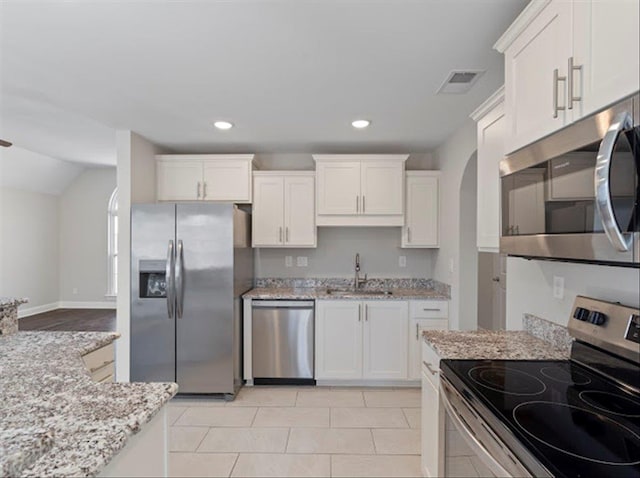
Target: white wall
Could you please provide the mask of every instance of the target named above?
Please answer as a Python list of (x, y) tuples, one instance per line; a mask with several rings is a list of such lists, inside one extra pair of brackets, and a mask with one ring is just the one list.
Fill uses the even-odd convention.
[(59, 294), (58, 282), (59, 276), (59, 263), (58, 259), (59, 243), (58, 196), (49, 194), (0, 187), (0, 296), (21, 297), (28, 297), (30, 303), (20, 308), (21, 315), (30, 309), (37, 311), (51, 310), (57, 306)]
[[(395, 277), (432, 278), (432, 251), (425, 249), (401, 249), (401, 232), (399, 227), (362, 227), (319, 227), (318, 232), (318, 247), (314, 249), (257, 249), (255, 253), (255, 263), (256, 277), (350, 277), (354, 276), (355, 254), (360, 253), (362, 274), (366, 273), (372, 278), (390, 278)], [(296, 259), (299, 255), (308, 257), (308, 267), (296, 267)], [(407, 268), (398, 267), (398, 260), (401, 255), (407, 257)], [(294, 266), (289, 268), (285, 266), (285, 256), (292, 256)]]
[(461, 218), (460, 191), (463, 175), (468, 162), (477, 149), (476, 130), (476, 124), (468, 119), (465, 124), (443, 143), (435, 152), (434, 156), (437, 167), (442, 172), (441, 179), (441, 236), (440, 247), (434, 255), (433, 272), (433, 278), (451, 285), (451, 297), (449, 313), (450, 329), (464, 329), (475, 328), (476, 316), (460, 316), (460, 300), (476, 302), (476, 297), (461, 297), (460, 280), (475, 281), (476, 267), (468, 268), (460, 260), (460, 222)]
[(130, 276), (128, 272), (131, 266), (130, 261), (130, 215), (132, 203), (151, 202), (155, 201), (155, 183), (156, 179), (155, 154), (162, 153), (154, 145), (141, 136), (128, 130), (122, 130), (116, 132), (117, 162), (118, 205), (118, 223), (119, 227), (118, 244), (118, 270), (123, 272), (118, 277), (117, 318), (117, 331), (122, 335), (116, 343), (116, 379), (120, 382), (129, 381), (130, 353)]
[(59, 205), (60, 229), (60, 300), (64, 302), (104, 302), (107, 289), (108, 276), (107, 259), (107, 210), (109, 200), (116, 186), (116, 168), (92, 168), (84, 171), (68, 186), (60, 197)]
[[(634, 307), (640, 306), (640, 270), (627, 268), (522, 259), (509, 257), (507, 261), (506, 315), (507, 329), (516, 330), (522, 329), (522, 317), (524, 313), (529, 313), (562, 325), (566, 327), (576, 295), (583, 295), (608, 301), (619, 302)], [(553, 294), (553, 275), (565, 277), (565, 286), (564, 299), (554, 299)]]

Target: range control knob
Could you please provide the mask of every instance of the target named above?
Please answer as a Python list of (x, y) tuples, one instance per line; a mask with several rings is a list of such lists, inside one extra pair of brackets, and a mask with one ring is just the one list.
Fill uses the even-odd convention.
[(577, 307), (574, 312), (573, 317), (578, 320), (582, 321), (586, 321), (588, 319), (590, 312), (589, 310), (581, 307)]
[(598, 326), (603, 324), (606, 320), (607, 316), (604, 314), (600, 312), (594, 311), (592, 311), (589, 315), (588, 321), (593, 324)]

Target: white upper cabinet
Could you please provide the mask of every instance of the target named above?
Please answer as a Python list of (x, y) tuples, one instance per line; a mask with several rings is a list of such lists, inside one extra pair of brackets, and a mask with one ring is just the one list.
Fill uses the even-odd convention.
[(253, 247), (316, 247), (315, 202), (314, 187), (315, 181), (313, 172), (299, 172), (271, 171), (269, 172), (254, 172), (253, 191), (252, 237)]
[[(512, 152), (570, 123), (566, 102), (566, 82), (568, 59), (572, 54), (572, 2), (560, 0), (548, 3), (505, 51), (505, 81), (506, 93), (505, 104), (508, 121), (508, 133), (505, 139), (506, 152)], [(531, 5), (539, 5), (535, 1)]]
[(508, 134), (505, 139), (505, 153), (511, 153), (587, 115), (604, 108), (638, 91), (640, 82), (640, 7), (638, 0), (537, 0), (530, 3), (494, 47), (505, 54), (505, 108)]
[(192, 161), (188, 160), (178, 161), (158, 159), (157, 164), (157, 199), (167, 201), (189, 201), (200, 200), (202, 195), (202, 165), (201, 161)]
[(406, 171), (405, 223), (403, 228), (401, 248), (439, 248), (439, 179), (440, 173), (436, 171)]
[(478, 143), (477, 154), (478, 167), (477, 188), (477, 246), (480, 251), (489, 252), (498, 252), (500, 237), (500, 216), (501, 206), (499, 162), (504, 158), (504, 147), (506, 123), (504, 109), (504, 89), (501, 88), (476, 110), (471, 116), (477, 123), (477, 139)]
[(157, 155), (156, 159), (157, 163), (157, 189), (156, 193), (158, 201), (220, 201), (240, 203), (251, 203), (251, 180), (253, 155)]
[(404, 163), (409, 156), (403, 155), (313, 155), (316, 163), (317, 226), (402, 226), (404, 221)]
[(582, 69), (574, 73), (574, 96), (581, 96), (582, 100), (573, 103), (575, 110), (574, 119), (594, 112), (638, 91), (640, 87), (640, 4), (637, 0), (615, 0), (593, 1), (575, 1), (574, 6), (574, 46), (573, 61), (575, 66)]

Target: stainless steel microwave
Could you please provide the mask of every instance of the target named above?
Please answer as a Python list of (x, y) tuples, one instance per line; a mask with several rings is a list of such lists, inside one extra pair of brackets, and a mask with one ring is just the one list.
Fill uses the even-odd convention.
[(502, 206), (500, 251), (515, 256), (621, 265), (640, 268), (640, 95), (634, 95), (607, 109), (585, 118), (504, 158), (500, 164)]

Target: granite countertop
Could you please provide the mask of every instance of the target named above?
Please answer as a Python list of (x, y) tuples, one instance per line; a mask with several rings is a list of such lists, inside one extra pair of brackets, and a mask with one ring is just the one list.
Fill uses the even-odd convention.
[(443, 359), (477, 359), (500, 360), (564, 360), (569, 358), (569, 353), (567, 349), (559, 348), (524, 331), (430, 331), (423, 331), (423, 338), (438, 354)]
[(374, 291), (369, 289), (367, 294), (353, 292), (343, 293), (337, 295), (327, 294), (327, 287), (265, 287), (261, 288), (255, 288), (244, 294), (243, 298), (274, 300), (278, 299), (297, 300), (382, 300), (449, 300), (449, 295), (432, 288), (391, 288), (392, 295), (382, 293), (376, 294), (370, 293)]
[(125, 445), (128, 439), (150, 420), (177, 391), (177, 385), (173, 383), (97, 383), (92, 380), (80, 356), (113, 342), (120, 334), (93, 332), (20, 332), (0, 339), (0, 402), (2, 406), (0, 417), (0, 476), (96, 476)]
[(4, 297), (0, 297), (0, 308), (9, 307), (20, 306), (18, 305), (24, 304), (28, 302), (28, 299), (24, 298), (16, 298)]

